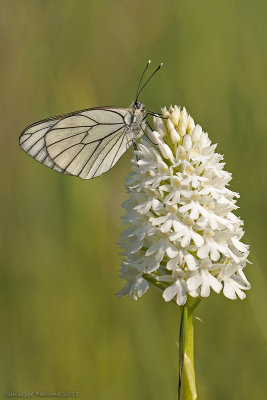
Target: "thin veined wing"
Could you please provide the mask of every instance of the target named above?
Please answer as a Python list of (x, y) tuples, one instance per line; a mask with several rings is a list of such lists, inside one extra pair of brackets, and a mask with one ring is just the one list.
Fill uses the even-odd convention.
[(44, 120), (30, 126), (24, 130), (20, 136), (19, 141), (21, 148), (28, 154), (38, 161), (47, 166), (59, 172), (65, 172), (55, 164), (48, 154), (45, 144), (45, 135), (51, 127), (57, 123), (57, 120)]
[(131, 118), (129, 109), (110, 108), (97, 108), (84, 110), (69, 114), (66, 114), (34, 124), (24, 130), (20, 137), (20, 145), (22, 149), (38, 161), (60, 172), (78, 176), (84, 179), (90, 179), (100, 175), (113, 167), (132, 142), (134, 135), (133, 131), (128, 129)]

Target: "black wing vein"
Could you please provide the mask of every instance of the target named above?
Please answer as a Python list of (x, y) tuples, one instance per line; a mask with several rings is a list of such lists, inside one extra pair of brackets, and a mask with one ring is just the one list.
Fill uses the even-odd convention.
[[(101, 161), (95, 172), (94, 172), (92, 177), (95, 177), (96, 176), (96, 172), (98, 171), (100, 167), (103, 163), (109, 153), (106, 153), (104, 157)], [(110, 150), (111, 151), (117, 143), (118, 142), (120, 137), (118, 139), (113, 145)], [(122, 134), (124, 137), (125, 131)], [(111, 165), (109, 169), (113, 168), (112, 167)]]

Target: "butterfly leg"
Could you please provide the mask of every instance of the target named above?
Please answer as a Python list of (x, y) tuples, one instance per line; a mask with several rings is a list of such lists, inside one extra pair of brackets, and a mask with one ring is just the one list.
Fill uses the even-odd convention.
[[(135, 151), (139, 150), (138, 149), (138, 148), (135, 142), (133, 142), (133, 146)], [(136, 159), (137, 163), (139, 160), (138, 156), (135, 154)]]
[(149, 115), (151, 115), (157, 117), (161, 119), (167, 119), (170, 117), (163, 117), (161, 113), (155, 113), (148, 110), (146, 110), (150, 112), (147, 112), (146, 116)]
[(153, 129), (147, 120), (146, 119), (146, 123), (148, 127), (149, 127), (152, 132), (153, 132)]
[[(155, 145), (159, 145), (158, 144), (153, 142), (147, 135), (144, 129), (141, 127), (142, 130), (144, 134), (151, 143)], [(149, 124), (147, 120), (146, 123), (149, 127), (152, 132), (153, 130)]]
[[(131, 138), (133, 139), (129, 140), (126, 134), (127, 146), (128, 149), (132, 144), (133, 146), (135, 151), (139, 149), (138, 148), (135, 142), (135, 138)], [(139, 159), (136, 154), (135, 156), (137, 163), (139, 160)]]

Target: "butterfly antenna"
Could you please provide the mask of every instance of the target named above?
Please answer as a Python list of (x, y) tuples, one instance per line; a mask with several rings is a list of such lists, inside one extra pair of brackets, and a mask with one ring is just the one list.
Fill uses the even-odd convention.
[[(145, 83), (138, 92), (138, 90), (137, 89), (136, 102), (140, 94), (144, 88), (151, 79), (155, 74), (163, 65), (163, 63), (160, 63), (160, 64), (157, 68), (151, 75)], [(140, 85), (139, 83), (138, 88), (139, 90)], [(149, 64), (148, 64), (146, 68), (147, 68)], [(145, 70), (143, 73), (144, 75)], [(142, 76), (143, 78), (143, 75)]]
[(138, 97), (138, 92), (142, 81), (145, 73), (147, 69), (151, 62), (151, 60), (148, 60), (148, 61), (144, 70), (143, 71), (140, 79), (139, 82), (136, 93), (136, 100), (134, 101), (137, 101)]

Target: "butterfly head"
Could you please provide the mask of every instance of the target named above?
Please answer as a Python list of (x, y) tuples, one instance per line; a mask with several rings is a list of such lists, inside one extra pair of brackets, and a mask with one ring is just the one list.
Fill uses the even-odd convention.
[(133, 105), (135, 106), (133, 107), (137, 110), (143, 111), (144, 109), (145, 108), (143, 103), (137, 100), (136, 100)]

